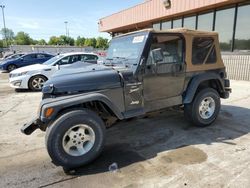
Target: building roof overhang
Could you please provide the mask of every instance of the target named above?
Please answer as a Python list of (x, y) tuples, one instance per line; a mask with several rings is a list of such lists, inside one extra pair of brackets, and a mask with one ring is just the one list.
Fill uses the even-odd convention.
[(209, 10), (233, 4), (240, 2), (247, 1), (245, 0), (196, 0), (198, 1), (190, 0), (171, 0), (171, 7), (165, 7), (163, 1), (164, 0), (149, 0), (140, 4), (111, 15), (100, 19), (98, 25), (99, 23), (99, 31), (103, 32), (107, 32), (116, 33), (132, 30), (136, 30), (150, 26), (154, 22), (160, 21), (166, 19), (170, 19), (180, 17), (184, 15), (190, 15), (195, 13)]

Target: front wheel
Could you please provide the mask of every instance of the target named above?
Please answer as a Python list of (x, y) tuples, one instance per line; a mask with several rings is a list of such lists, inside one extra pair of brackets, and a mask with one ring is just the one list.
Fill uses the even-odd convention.
[(35, 91), (41, 91), (42, 88), (44, 84), (47, 80), (47, 79), (46, 77), (41, 75), (36, 75), (38, 76), (34, 76), (30, 78), (28, 85), (30, 90)]
[(54, 163), (69, 169), (81, 166), (87, 164), (93, 160), (99, 155), (102, 150), (104, 144), (105, 134), (105, 126), (103, 122), (100, 117), (90, 110), (85, 109), (83, 110), (76, 110), (66, 113), (58, 118), (46, 131), (46, 142), (47, 150)]
[(9, 66), (8, 64), (7, 71), (10, 72), (16, 69), (18, 67), (16, 65), (12, 64), (10, 64)]
[(185, 104), (184, 108), (184, 112), (185, 116), (189, 121), (195, 125), (200, 127), (204, 127), (209, 125), (213, 123), (216, 119), (219, 113), (221, 104), (220, 99), (220, 97), (218, 93), (215, 89), (210, 88), (206, 88), (198, 92), (193, 100), (191, 104)]

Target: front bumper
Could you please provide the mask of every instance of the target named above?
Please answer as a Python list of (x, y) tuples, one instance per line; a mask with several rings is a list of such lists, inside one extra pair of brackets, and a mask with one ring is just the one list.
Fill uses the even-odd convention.
[(6, 70), (3, 65), (0, 65), (0, 70), (4, 71), (5, 70)]
[(24, 89), (28, 89), (28, 83), (30, 76), (28, 75), (24, 75), (20, 76), (14, 77), (9, 77), (9, 83), (12, 88)]
[(28, 135), (32, 134), (35, 130), (39, 128), (40, 129), (44, 131), (46, 130), (46, 125), (39, 119), (35, 119), (31, 121), (30, 122), (23, 125), (21, 129), (21, 132), (26, 135)]

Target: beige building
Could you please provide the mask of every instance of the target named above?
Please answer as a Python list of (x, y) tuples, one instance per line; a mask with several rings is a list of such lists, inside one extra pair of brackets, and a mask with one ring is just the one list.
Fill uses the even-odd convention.
[(250, 52), (250, 0), (147, 0), (133, 7), (121, 11), (100, 19), (99, 22), (99, 30), (103, 32), (110, 32), (113, 36), (120, 33), (124, 33), (145, 28), (153, 28), (161, 30), (167, 29), (184, 27), (192, 29), (211, 31), (219, 31), (220, 43), (222, 51), (229, 52), (233, 51), (242, 52)]

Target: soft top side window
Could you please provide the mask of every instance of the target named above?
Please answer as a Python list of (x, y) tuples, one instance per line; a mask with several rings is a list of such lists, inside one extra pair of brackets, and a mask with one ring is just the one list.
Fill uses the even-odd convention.
[(196, 37), (193, 39), (192, 48), (192, 64), (197, 65), (213, 63), (216, 63), (217, 59), (217, 56), (214, 43), (214, 39), (210, 37)]
[(147, 61), (147, 65), (155, 64), (156, 63), (152, 55), (152, 51), (156, 49), (160, 49), (162, 53), (163, 57), (163, 61), (158, 63), (164, 64), (183, 63), (184, 54), (183, 49), (184, 42), (182, 38), (178, 35), (172, 35), (167, 34), (163, 35), (156, 35), (153, 37), (153, 41), (151, 45), (150, 50)]

